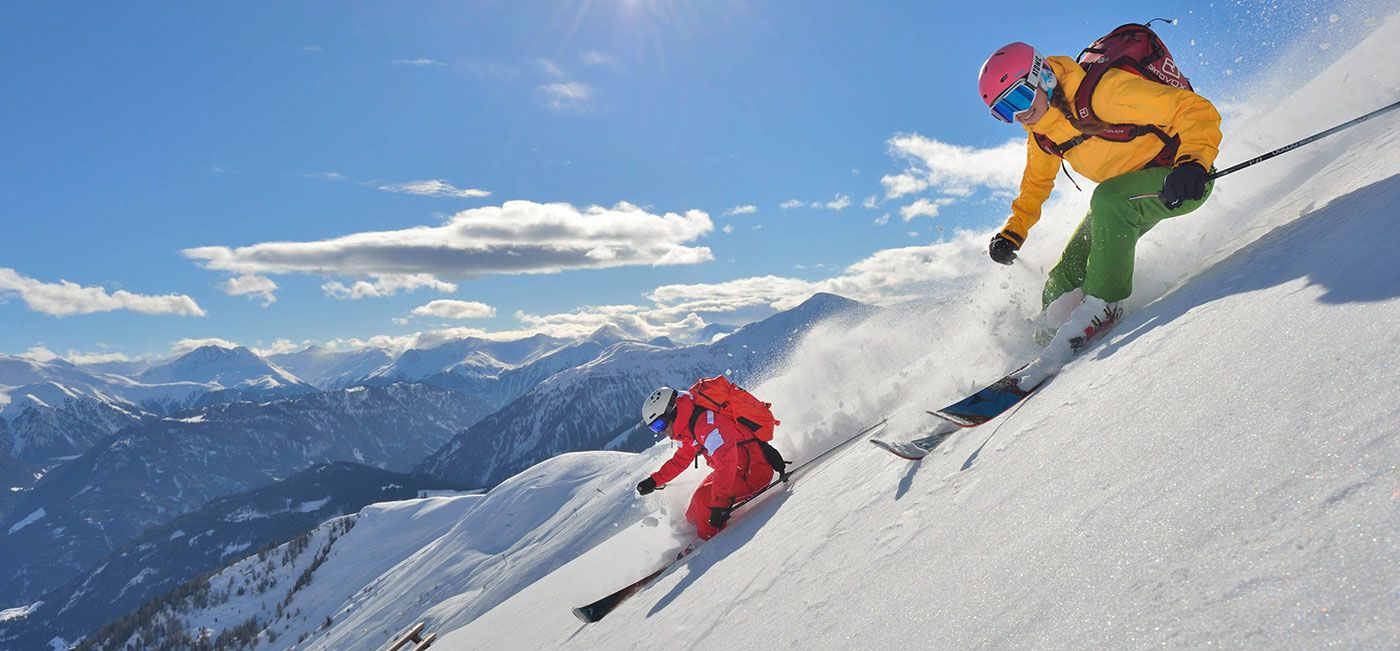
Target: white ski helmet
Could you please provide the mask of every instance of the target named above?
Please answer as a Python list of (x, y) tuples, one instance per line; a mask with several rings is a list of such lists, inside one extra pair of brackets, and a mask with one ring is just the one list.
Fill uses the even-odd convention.
[(668, 387), (661, 387), (648, 396), (644, 402), (642, 409), (642, 420), (644, 425), (650, 426), (653, 422), (667, 414), (674, 408), (677, 391)]

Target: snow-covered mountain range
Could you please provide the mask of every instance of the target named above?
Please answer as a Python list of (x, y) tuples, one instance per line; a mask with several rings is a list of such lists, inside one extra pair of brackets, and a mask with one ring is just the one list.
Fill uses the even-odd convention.
[(763, 373), (777, 373), (795, 342), (815, 324), (831, 319), (857, 320), (870, 312), (864, 305), (832, 294), (816, 294), (799, 306), (742, 328), (714, 343), (677, 348), (662, 348), (638, 342), (619, 342), (608, 347), (595, 359), (557, 373), (532, 388), (528, 393), (469, 428), (424, 462), (418, 470), (468, 486), (489, 487), (538, 462), (565, 452), (605, 449), (641, 450), (649, 446), (656, 438), (638, 428), (640, 400), (660, 386), (688, 387), (697, 379), (723, 373), (741, 384), (759, 379)]
[(77, 459), (56, 468), (24, 495), (0, 520), (6, 553), (0, 556), (0, 575), (10, 578), (0, 586), (0, 599), (11, 603), (31, 600), (69, 579), (143, 531), (201, 507), (214, 498), (267, 485), (321, 462), (350, 461), (405, 472), (485, 412), (486, 407), (468, 396), (423, 384), (399, 384), (382, 387), (357, 387), (268, 402), (215, 405), (148, 422), (109, 437)]
[(293, 374), (300, 379), (321, 389), (337, 389), (352, 386), (393, 361), (393, 357), (386, 351), (376, 348), (366, 348), (344, 351), (331, 350), (318, 346), (310, 346), (297, 352), (271, 355), (266, 359)]
[[(422, 492), (454, 488), (440, 480), (420, 475), (400, 474), (347, 461), (315, 466), (276, 483), (249, 492), (217, 498), (204, 507), (146, 531), (104, 557), (89, 570), (43, 596), (39, 605), (14, 625), (0, 631), (0, 648), (41, 648), (54, 638), (77, 641), (97, 631), (102, 625), (185, 583), (188, 579), (219, 568), (250, 553), (293, 539), (333, 517), (355, 513), (370, 503), (415, 498)], [(285, 590), (293, 587), (295, 576), (279, 587)], [(278, 587), (274, 582), (260, 583), (267, 589)]]

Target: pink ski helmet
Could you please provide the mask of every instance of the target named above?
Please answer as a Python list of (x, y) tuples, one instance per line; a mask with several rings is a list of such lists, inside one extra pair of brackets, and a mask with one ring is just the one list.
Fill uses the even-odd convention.
[(1041, 55), (1031, 45), (1021, 42), (1015, 42), (1000, 48), (987, 59), (981, 70), (978, 83), (980, 95), (995, 117), (1005, 122), (1011, 122), (1014, 114), (1027, 109), (1036, 89), (1053, 90), (1056, 84), (1055, 78)]

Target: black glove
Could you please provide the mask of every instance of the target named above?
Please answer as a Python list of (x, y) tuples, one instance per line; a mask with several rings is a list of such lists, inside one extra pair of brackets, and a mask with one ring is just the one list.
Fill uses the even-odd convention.
[(657, 489), (657, 485), (655, 481), (652, 477), (648, 477), (637, 484), (637, 491), (639, 495), (646, 495), (653, 492)]
[(998, 263), (1005, 265), (1011, 265), (1017, 256), (1015, 252), (1019, 249), (1019, 245), (1002, 234), (999, 233), (992, 238), (989, 247), (989, 252), (991, 259)]
[(1186, 200), (1199, 200), (1204, 196), (1207, 172), (1203, 166), (1194, 162), (1186, 162), (1174, 168), (1166, 178), (1162, 189), (1158, 195), (1166, 208), (1175, 210)]
[(717, 529), (722, 529), (725, 525), (730, 517), (730, 509), (722, 507), (710, 507), (710, 513), (709, 524)]

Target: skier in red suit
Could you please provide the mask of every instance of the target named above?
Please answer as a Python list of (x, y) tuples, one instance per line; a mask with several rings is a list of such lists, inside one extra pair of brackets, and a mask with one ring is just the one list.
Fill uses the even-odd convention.
[(643, 407), (643, 421), (655, 433), (665, 433), (680, 446), (669, 461), (637, 485), (638, 494), (646, 495), (676, 478), (700, 455), (712, 469), (693, 495), (685, 517), (695, 525), (699, 538), (707, 541), (724, 527), (735, 504), (765, 488), (773, 479), (774, 469), (765, 457), (757, 438), (726, 415), (698, 407), (688, 392), (662, 387), (648, 397)]

